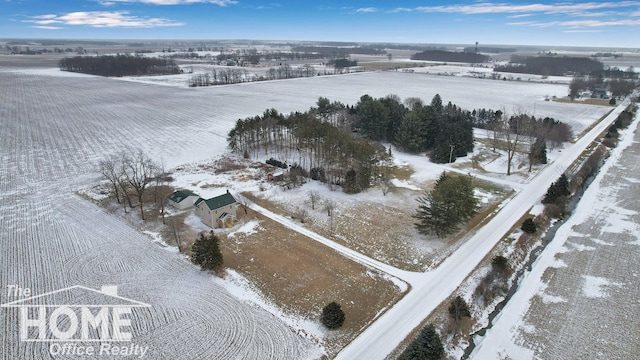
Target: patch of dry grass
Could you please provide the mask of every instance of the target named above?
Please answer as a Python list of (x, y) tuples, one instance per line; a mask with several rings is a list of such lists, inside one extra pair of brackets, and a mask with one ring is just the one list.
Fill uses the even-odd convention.
[(325, 346), (331, 357), (360, 333), (375, 318), (377, 314), (399, 300), (403, 293), (394, 284), (377, 272), (342, 256), (336, 251), (249, 210), (247, 219), (254, 218), (260, 220), (259, 230), (253, 234), (238, 233), (231, 237), (221, 235), (221, 246), (225, 267), (233, 269), (247, 278), (270, 301), (286, 312), (312, 320), (318, 320), (322, 308), (332, 300), (340, 303), (346, 315), (345, 325), (325, 339)]

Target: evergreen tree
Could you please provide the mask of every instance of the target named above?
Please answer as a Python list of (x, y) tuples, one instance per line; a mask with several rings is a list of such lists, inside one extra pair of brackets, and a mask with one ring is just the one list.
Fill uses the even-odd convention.
[(550, 185), (542, 201), (540, 201), (544, 204), (555, 204), (560, 205), (566, 197), (571, 194), (569, 188), (569, 182), (567, 176), (563, 173), (558, 179), (558, 180)]
[(345, 175), (345, 179), (343, 185), (343, 192), (349, 194), (354, 194), (360, 192), (359, 184), (358, 180), (357, 173), (354, 169), (350, 169)]
[(468, 306), (464, 299), (460, 296), (456, 296), (451, 302), (450, 307), (449, 305), (448, 311), (450, 315), (453, 319), (455, 323), (456, 331), (459, 327), (459, 323), (462, 319), (462, 318), (466, 317), (470, 318), (471, 314)]
[(323, 308), (321, 316), (321, 323), (329, 329), (336, 329), (342, 326), (345, 319), (345, 315), (339, 304), (335, 302), (331, 302)]
[(529, 155), (530, 159), (530, 164), (534, 163), (543, 164), (547, 164), (547, 153), (546, 142), (541, 138), (537, 138), (535, 142), (531, 146)]
[(556, 183), (557, 183), (558, 192), (560, 196), (568, 196), (572, 193), (570, 193), (569, 184), (568, 178), (564, 172), (558, 179)]
[(473, 180), (471, 176), (460, 175), (454, 174), (450, 175), (443, 172), (432, 190), (424, 194), (417, 199), (419, 205), (414, 217), (419, 221), (414, 225), (418, 231), (423, 234), (434, 233), (438, 236), (445, 236), (453, 232), (460, 223), (467, 220), (473, 216), (477, 210), (478, 202), (474, 195)]
[(433, 325), (434, 324), (427, 324), (421, 331), (418, 337), (412, 341), (410, 345), (405, 350), (403, 354), (404, 358), (412, 360), (439, 360), (444, 356), (445, 352), (440, 338)]
[(205, 236), (204, 232), (200, 233), (199, 237), (192, 246), (192, 250), (191, 261), (196, 264), (201, 266), (203, 270), (208, 270), (219, 271), (222, 269), (223, 261), (222, 254), (219, 247), (219, 240), (212, 230), (210, 231), (209, 236)]
[(368, 95), (363, 95), (356, 107), (356, 113), (358, 117), (358, 125), (362, 134), (370, 139), (378, 141), (385, 139), (389, 123), (389, 111), (380, 100), (374, 99)]
[(509, 270), (509, 266), (507, 258), (502, 255), (497, 255), (492, 258), (492, 262), (491, 263), (492, 267), (492, 271), (498, 274), (507, 274)]
[(528, 218), (524, 220), (521, 226), (521, 230), (525, 232), (526, 233), (535, 233), (537, 230), (537, 226), (533, 219), (532, 218)]
[(422, 131), (422, 122), (417, 111), (411, 111), (406, 114), (400, 125), (397, 133), (395, 137), (395, 145), (399, 148), (410, 153), (416, 153), (425, 150), (425, 143)]
[(442, 114), (442, 113), (444, 109), (442, 99), (440, 95), (438, 94), (436, 94), (432, 99), (431, 103), (430, 105), (437, 114)]

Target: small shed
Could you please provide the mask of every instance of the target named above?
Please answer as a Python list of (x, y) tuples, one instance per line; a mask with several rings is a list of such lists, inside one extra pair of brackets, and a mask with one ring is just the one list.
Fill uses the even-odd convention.
[(199, 198), (194, 204), (196, 214), (201, 218), (202, 222), (212, 228), (225, 227), (231, 227), (236, 219), (237, 201), (228, 191), (225, 194), (208, 199)]
[(183, 210), (186, 209), (191, 208), (194, 204), (199, 198), (200, 196), (188, 190), (177, 190), (168, 197), (168, 203), (175, 208)]

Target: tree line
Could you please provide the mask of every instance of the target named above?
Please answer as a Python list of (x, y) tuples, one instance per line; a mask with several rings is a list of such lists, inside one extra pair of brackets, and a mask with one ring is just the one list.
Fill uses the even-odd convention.
[(585, 74), (602, 71), (604, 66), (601, 62), (591, 58), (585, 57), (530, 56), (512, 55), (510, 63), (506, 65), (495, 66), (493, 71), (500, 72), (522, 73), (535, 74), (546, 76), (562, 76), (568, 73)]
[(411, 60), (437, 61), (446, 62), (482, 63), (487, 62), (491, 59), (489, 56), (481, 54), (476, 54), (474, 50), (474, 52), (457, 52), (441, 50), (424, 50), (424, 51), (411, 55)]
[(105, 55), (96, 57), (80, 56), (63, 58), (59, 62), (59, 68), (64, 71), (77, 72), (103, 76), (120, 76), (141, 75), (164, 74), (175, 74), (180, 73), (180, 69), (172, 59), (145, 57), (119, 54), (114, 56), (110, 55)]

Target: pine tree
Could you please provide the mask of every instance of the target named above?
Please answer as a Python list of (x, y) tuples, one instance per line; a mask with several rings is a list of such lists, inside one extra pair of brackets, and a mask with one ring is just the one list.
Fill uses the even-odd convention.
[(345, 179), (343, 185), (343, 192), (348, 194), (352, 194), (359, 193), (360, 191), (357, 173), (354, 169), (350, 169), (345, 175)]
[(537, 226), (533, 219), (532, 218), (528, 218), (524, 220), (521, 226), (521, 230), (525, 232), (526, 233), (535, 233), (537, 230)]
[(540, 138), (539, 138), (532, 144), (529, 155), (530, 159), (530, 163), (547, 164), (548, 160), (547, 161), (547, 156), (546, 141)]
[(345, 315), (339, 304), (335, 302), (331, 302), (323, 308), (321, 316), (321, 323), (329, 329), (336, 329), (342, 326), (345, 319)]
[(558, 192), (560, 196), (569, 196), (570, 194), (569, 186), (569, 182), (567, 177), (565, 173), (563, 173), (558, 179), (556, 183), (557, 183)]
[(509, 266), (507, 258), (502, 255), (497, 255), (492, 258), (492, 271), (498, 274), (507, 274), (509, 271)]
[(445, 236), (453, 232), (458, 225), (472, 217), (476, 213), (478, 202), (474, 195), (473, 180), (471, 176), (453, 174), (453, 176), (443, 172), (432, 190), (420, 196), (417, 200), (419, 204), (414, 217), (419, 221), (414, 225), (418, 231), (423, 234), (435, 233), (438, 236)]
[(404, 351), (403, 356), (408, 359), (415, 360), (440, 360), (444, 355), (444, 348), (440, 338), (433, 325), (434, 324), (427, 324), (421, 331), (418, 337), (412, 341), (412, 342)]
[(546, 194), (541, 202), (544, 204), (559, 204), (563, 199), (571, 194), (569, 188), (569, 184), (567, 176), (563, 173), (556, 182), (552, 183), (548, 189)]
[(465, 317), (472, 317), (468, 306), (464, 299), (460, 296), (456, 296), (452, 301), (448, 309), (448, 311), (455, 323), (456, 329), (458, 329), (460, 320)]
[(196, 264), (201, 266), (203, 270), (221, 271), (223, 264), (223, 258), (219, 246), (219, 240), (212, 230), (210, 231), (209, 236), (205, 236), (204, 232), (200, 233), (199, 237), (192, 246), (192, 250), (191, 261)]

